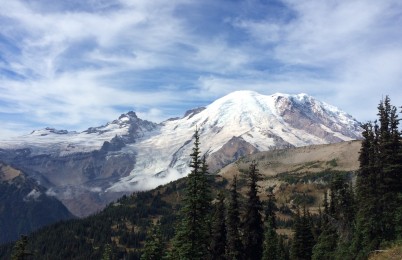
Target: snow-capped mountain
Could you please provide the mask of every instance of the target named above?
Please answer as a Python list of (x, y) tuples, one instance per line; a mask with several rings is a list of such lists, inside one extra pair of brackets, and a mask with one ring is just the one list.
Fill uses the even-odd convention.
[[(212, 172), (244, 155), (256, 152), (280, 148), (330, 143), (351, 140), (360, 138), (360, 130), (359, 123), (349, 115), (332, 106), (319, 101), (305, 94), (291, 95), (278, 93), (268, 96), (249, 91), (236, 91), (217, 100), (206, 107), (194, 109), (186, 112), (182, 118), (171, 119), (158, 124), (139, 119), (134, 112), (121, 115), (119, 119), (100, 127), (94, 127), (80, 133), (48, 128), (36, 131), (11, 141), (0, 142), (0, 159), (37, 172), (37, 179), (47, 184), (63, 202), (69, 201), (88, 192), (99, 200), (108, 202), (112, 198), (111, 194), (120, 194), (140, 190), (150, 189), (189, 174), (189, 156), (193, 145), (192, 138), (196, 128), (200, 130), (201, 151), (207, 156)], [(70, 208), (74, 214), (83, 215), (75, 211)]]

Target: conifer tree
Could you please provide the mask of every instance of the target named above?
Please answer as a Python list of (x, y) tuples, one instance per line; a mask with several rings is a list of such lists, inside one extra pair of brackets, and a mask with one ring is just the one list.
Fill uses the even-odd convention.
[(376, 155), (378, 150), (376, 133), (378, 132), (378, 126), (369, 122), (369, 123), (362, 125), (363, 131), (362, 133), (363, 139), (359, 157), (360, 166), (356, 180), (356, 188), (357, 212), (355, 221), (356, 223), (356, 228), (354, 234), (353, 241), (350, 252), (358, 258), (365, 258), (368, 253), (379, 246), (379, 241), (377, 237), (380, 231), (379, 222), (381, 221), (380, 218), (378, 206), (378, 192), (377, 188), (378, 178), (378, 165)]
[(289, 251), (289, 247), (287, 243), (286, 243), (283, 235), (279, 235), (278, 238), (277, 258), (277, 260), (289, 260), (290, 258)]
[(192, 170), (187, 179), (187, 185), (184, 198), (183, 199), (183, 206), (180, 215), (180, 222), (175, 235), (173, 243), (173, 249), (170, 256), (174, 259), (204, 259), (208, 255), (209, 239), (209, 220), (211, 196), (207, 178), (207, 172), (208, 168), (204, 158), (200, 158), (200, 152), (199, 147), (200, 143), (199, 138), (199, 133), (197, 128), (194, 135), (194, 144), (193, 151), (190, 155), (192, 159), (190, 165)]
[(323, 223), (323, 229), (319, 237), (317, 242), (314, 246), (312, 252), (312, 259), (320, 260), (322, 259), (326, 259), (330, 260), (335, 259), (335, 253), (337, 246), (338, 237), (336, 228), (329, 222), (327, 221)]
[(294, 231), (294, 235), (291, 252), (291, 259), (303, 260), (307, 259), (311, 259), (312, 253), (312, 249), (314, 245), (314, 240), (311, 223), (310, 217), (304, 205), (303, 210), (303, 215), (301, 215), (298, 208), (295, 222)]
[(383, 239), (387, 241), (393, 241), (396, 237), (395, 209), (402, 203), (399, 199), (398, 193), (402, 192), (402, 187), (401, 183), (402, 177), (401, 135), (398, 128), (399, 122), (396, 108), (390, 104), (390, 100), (387, 95), (385, 99), (378, 107), (384, 107), (379, 112), (380, 119), (379, 146), (379, 152), (378, 156), (381, 162), (381, 177), (379, 191), (380, 189), (380, 199), (379, 204), (380, 212), (382, 212), (382, 224), (381, 229), (383, 233)]
[(278, 237), (276, 231), (276, 214), (277, 208), (275, 204), (275, 198), (273, 194), (269, 194), (267, 204), (265, 211), (265, 222), (264, 220), (265, 228), (264, 234), (263, 251), (263, 255), (262, 259), (267, 260), (274, 260), (278, 259), (279, 244)]
[(338, 236), (337, 234), (338, 232), (335, 226), (334, 219), (330, 214), (329, 210), (329, 206), (327, 192), (324, 192), (324, 199), (323, 203), (324, 207), (324, 213), (320, 214), (321, 220), (321, 232), (318, 237), (317, 242), (314, 246), (312, 252), (312, 259), (316, 260), (325, 259), (331, 260), (335, 258), (335, 253), (337, 246)]
[(262, 205), (260, 199), (258, 195), (258, 186), (257, 182), (261, 179), (261, 175), (257, 169), (257, 165), (255, 161), (253, 161), (250, 166), (248, 173), (247, 172), (248, 186), (247, 199), (246, 210), (243, 223), (244, 227), (243, 231), (244, 233), (244, 250), (246, 259), (261, 259), (262, 255), (263, 231), (262, 215), (261, 213), (262, 209)]
[(158, 260), (162, 259), (165, 254), (165, 246), (160, 227), (160, 223), (158, 222), (157, 224), (153, 225), (148, 233), (144, 248), (141, 256), (141, 260)]
[(273, 229), (275, 229), (277, 228), (276, 219), (276, 213), (278, 209), (275, 203), (276, 202), (275, 197), (276, 196), (272, 193), (268, 193), (268, 198), (265, 210), (265, 218), (264, 222), (269, 224)]
[(211, 233), (210, 259), (217, 260), (221, 260), (226, 259), (225, 255), (226, 243), (226, 232), (225, 213), (224, 196), (220, 191), (218, 194), (217, 201), (215, 206), (215, 210), (212, 222)]
[(20, 260), (27, 259), (26, 257), (33, 255), (31, 252), (27, 251), (28, 239), (29, 238), (25, 235), (21, 235), (21, 236), (20, 240), (17, 241), (13, 248), (12, 254), (11, 257), (12, 260)]
[(398, 208), (402, 203), (400, 194), (402, 187), (402, 167), (401, 134), (398, 128), (399, 121), (396, 108), (390, 104), (390, 100), (388, 96), (378, 104), (379, 126), (375, 121), (374, 125), (370, 123), (363, 125), (363, 138), (361, 151), (359, 159), (360, 163), (360, 169), (357, 176), (356, 184), (358, 208), (356, 220), (356, 227), (353, 244), (353, 250), (357, 255), (358, 258), (365, 258), (370, 251), (377, 249), (382, 242), (395, 240), (398, 235)]
[(265, 260), (274, 260), (278, 259), (278, 249), (279, 245), (278, 236), (275, 229), (272, 226), (272, 222), (271, 224), (268, 220), (265, 225), (264, 237), (263, 248), (263, 255), (262, 259)]
[(227, 221), (227, 241), (226, 258), (232, 260), (243, 259), (243, 246), (241, 241), (240, 232), (240, 218), (239, 199), (239, 195), (237, 189), (237, 176), (235, 175), (231, 184), (230, 191), (230, 198), (228, 206)]
[(103, 253), (102, 256), (102, 260), (111, 260), (112, 258), (112, 248), (110, 244), (106, 244), (104, 247)]

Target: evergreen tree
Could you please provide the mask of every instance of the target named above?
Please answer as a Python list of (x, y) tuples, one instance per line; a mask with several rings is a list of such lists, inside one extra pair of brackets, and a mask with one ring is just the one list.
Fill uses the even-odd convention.
[(343, 240), (351, 240), (351, 231), (355, 215), (354, 212), (354, 199), (353, 192), (351, 189), (351, 184), (347, 181), (346, 176), (334, 175), (332, 180), (330, 184), (331, 194), (330, 208), (334, 208), (334, 212), (330, 212), (330, 217), (337, 222), (338, 229), (338, 233)]
[(289, 260), (290, 258), (289, 251), (289, 247), (287, 243), (286, 243), (284, 238), (283, 235), (279, 235), (278, 238), (277, 258), (277, 260)]
[(246, 210), (243, 223), (244, 227), (243, 231), (244, 233), (244, 250), (246, 259), (261, 259), (262, 255), (263, 231), (262, 215), (261, 214), (262, 209), (262, 205), (258, 195), (258, 187), (257, 182), (261, 179), (261, 175), (257, 169), (257, 165), (255, 161), (253, 161), (250, 166), (248, 173), (247, 172), (248, 186), (247, 199)]
[(271, 224), (268, 220), (265, 225), (264, 237), (263, 248), (263, 255), (262, 259), (265, 260), (274, 260), (278, 259), (278, 249), (279, 245), (278, 236), (275, 229), (272, 226), (272, 221)]
[(317, 242), (314, 246), (312, 252), (312, 259), (318, 260), (322, 259), (326, 259), (330, 260), (335, 259), (335, 253), (337, 246), (338, 236), (337, 234), (338, 232), (335, 226), (335, 219), (330, 214), (327, 193), (326, 191), (324, 194), (324, 199), (323, 203), (324, 207), (324, 213), (320, 214), (321, 220), (321, 232), (318, 237)]
[(211, 242), (210, 251), (211, 255), (210, 259), (217, 260), (221, 260), (226, 259), (225, 255), (226, 243), (226, 231), (225, 214), (224, 195), (220, 192), (218, 193), (217, 202), (215, 208), (212, 225), (211, 232)]
[(335, 259), (335, 253), (337, 246), (338, 237), (336, 228), (329, 222), (327, 222), (329, 221), (325, 222), (323, 226), (323, 230), (319, 237), (317, 242), (314, 246), (312, 252), (312, 259), (321, 260), (321, 259), (325, 259), (330, 260)]
[(165, 249), (164, 242), (161, 231), (160, 227), (160, 223), (159, 222), (155, 225), (153, 225), (148, 233), (144, 248), (141, 257), (142, 260), (158, 260), (162, 259), (165, 253)]
[(379, 248), (381, 242), (392, 241), (398, 237), (398, 208), (402, 203), (400, 194), (402, 189), (402, 161), (401, 134), (398, 128), (399, 122), (396, 108), (390, 104), (390, 100), (388, 96), (381, 101), (378, 107), (379, 125), (375, 122), (374, 125), (370, 123), (363, 125), (363, 139), (361, 151), (359, 159), (360, 163), (360, 169), (357, 176), (356, 185), (358, 208), (356, 219), (356, 228), (352, 248), (358, 258), (365, 258), (369, 252)]
[(21, 235), (21, 236), (20, 240), (17, 241), (13, 248), (13, 249), (11, 257), (12, 260), (18, 260), (29, 259), (26, 257), (34, 255), (31, 252), (27, 251), (28, 239), (29, 238), (25, 235)]
[(276, 218), (276, 213), (278, 209), (275, 203), (276, 202), (275, 195), (271, 193), (269, 193), (268, 196), (267, 204), (265, 210), (265, 218), (264, 222), (266, 223), (274, 229), (278, 228), (277, 227)]
[(264, 224), (265, 222), (264, 240), (263, 245), (263, 255), (262, 259), (267, 260), (274, 260), (278, 259), (279, 244), (278, 237), (276, 231), (277, 226), (276, 225), (276, 214), (277, 208), (275, 204), (275, 198), (273, 194), (269, 194), (267, 204), (265, 211), (265, 219)]
[(240, 220), (239, 199), (239, 195), (237, 189), (237, 176), (234, 176), (230, 189), (230, 198), (228, 207), (227, 220), (227, 241), (226, 258), (232, 260), (243, 259), (243, 246), (241, 241), (240, 232)]
[(382, 214), (382, 224), (381, 229), (384, 241), (393, 241), (396, 237), (396, 232), (395, 227), (398, 225), (395, 222), (395, 209), (402, 203), (399, 199), (398, 193), (402, 192), (402, 176), (401, 135), (398, 128), (399, 122), (396, 108), (390, 104), (390, 100), (387, 95), (385, 99), (379, 107), (383, 107), (379, 112), (380, 119), (379, 144), (379, 152), (378, 156), (381, 162), (381, 177), (379, 191), (380, 189), (380, 194), (379, 207)]
[(294, 234), (291, 253), (291, 259), (300, 260), (306, 260), (311, 259), (312, 253), (312, 249), (314, 245), (314, 240), (311, 223), (310, 217), (306, 210), (304, 205), (302, 217), (298, 208), (297, 212), (296, 219), (295, 219)]
[(205, 157), (200, 159), (200, 154), (199, 145), (200, 145), (198, 128), (194, 135), (194, 144), (193, 151), (190, 155), (192, 159), (190, 165), (192, 170), (187, 179), (187, 185), (185, 195), (183, 199), (183, 206), (180, 215), (181, 221), (179, 224), (173, 243), (173, 249), (171, 255), (173, 259), (204, 259), (207, 254), (208, 256), (209, 238), (209, 223), (210, 203), (211, 199), (210, 190), (208, 186), (207, 173), (208, 168), (205, 161)]
[(378, 206), (378, 192), (377, 188), (378, 178), (378, 165), (376, 156), (378, 148), (378, 139), (376, 133), (378, 133), (378, 128), (377, 124), (368, 123), (363, 125), (362, 124), (363, 132), (362, 131), (363, 139), (359, 157), (360, 166), (356, 180), (356, 198), (357, 202), (356, 227), (354, 234), (352, 246), (350, 251), (358, 258), (365, 258), (369, 252), (379, 247), (379, 241), (378, 237), (380, 230), (379, 226), (381, 221)]
[(104, 248), (104, 250), (102, 256), (102, 260), (111, 260), (112, 258), (112, 249), (110, 244), (106, 244)]

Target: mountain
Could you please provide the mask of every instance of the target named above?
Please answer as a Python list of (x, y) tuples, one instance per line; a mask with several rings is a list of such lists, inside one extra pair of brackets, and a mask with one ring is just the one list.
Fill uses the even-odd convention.
[(0, 244), (11, 241), (16, 240), (20, 234), (27, 234), (39, 228), (61, 220), (70, 219), (74, 217), (62, 203), (53, 196), (50, 196), (45, 188), (37, 184), (35, 180), (28, 178), (25, 173), (10, 166), (0, 162)]
[(140, 190), (148, 190), (189, 174), (188, 162), (192, 146), (192, 137), (195, 129), (199, 128), (201, 139), (201, 150), (206, 156), (212, 173), (239, 158), (256, 152), (284, 148), (305, 146), (315, 144), (324, 144), (359, 139), (361, 130), (357, 121), (351, 116), (330, 105), (319, 101), (305, 94), (291, 95), (278, 93), (268, 96), (249, 91), (237, 91), (221, 98), (207, 106), (187, 111), (182, 118), (173, 118), (159, 124), (140, 119), (133, 111), (122, 115), (118, 119), (99, 127), (92, 127), (80, 133), (48, 128), (35, 131), (28, 135), (8, 141), (0, 142), (0, 159), (28, 172), (43, 185), (48, 188), (76, 215), (84, 216), (99, 210), (108, 203), (125, 194)]

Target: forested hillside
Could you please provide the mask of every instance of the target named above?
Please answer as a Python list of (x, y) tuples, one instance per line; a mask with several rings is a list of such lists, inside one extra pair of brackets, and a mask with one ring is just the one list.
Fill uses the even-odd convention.
[(46, 194), (46, 189), (38, 184), (36, 181), (29, 178), (23, 172), (1, 162), (0, 163), (0, 244), (18, 239), (19, 235), (29, 233), (42, 227), (56, 222), (62, 220), (75, 218), (62, 203), (55, 198)]
[[(397, 108), (390, 104), (390, 100), (387, 96), (378, 106), (379, 121), (365, 124), (359, 156), (359, 171), (334, 171), (337, 161), (329, 157), (327, 163), (318, 163), (329, 168), (295, 173), (291, 171), (271, 176), (262, 175), (259, 168), (267, 168), (254, 159), (245, 168), (239, 163), (239, 171), (229, 179), (222, 175), (211, 175), (199, 148), (199, 134), (196, 130), (190, 165), (192, 170), (188, 177), (150, 191), (137, 193), (122, 198), (99, 213), (81, 220), (71, 220), (47, 227), (14, 244), (6, 245), (0, 248), (0, 258), (8, 259), (12, 253), (15, 257), (26, 254), (26, 259), (217, 259), (366, 259), (380, 250), (385, 250), (402, 239), (402, 147)], [(314, 168), (314, 164), (306, 164), (305, 168)], [(274, 185), (266, 185), (267, 181)]]

